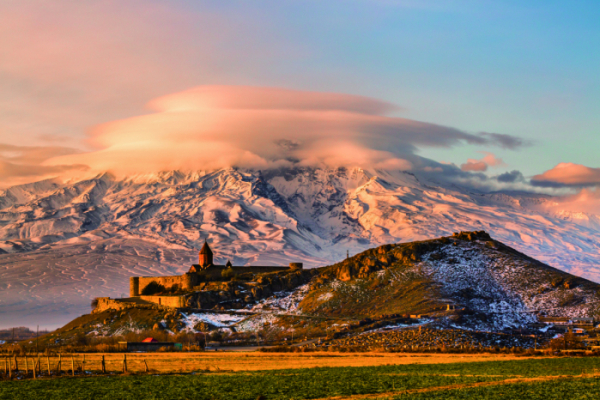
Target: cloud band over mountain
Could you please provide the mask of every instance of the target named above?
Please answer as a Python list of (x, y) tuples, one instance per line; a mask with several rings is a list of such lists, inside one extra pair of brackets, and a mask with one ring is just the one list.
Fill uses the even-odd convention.
[(86, 153), (61, 156), (48, 161), (45, 165), (62, 165), (85, 164), (95, 171), (110, 171), (127, 174), (175, 169), (215, 169), (234, 166), (252, 168), (265, 168), (287, 166), (358, 166), (379, 169), (407, 170), (412, 167), (409, 157), (421, 146), (449, 147), (463, 143), (503, 147), (520, 145), (519, 139), (508, 135), (472, 134), (448, 127), (388, 115), (398, 108), (388, 103), (369, 98), (344, 94), (311, 92), (274, 88), (239, 86), (202, 86), (152, 100), (148, 105), (153, 113), (99, 125), (90, 131), (89, 143), (98, 150)]

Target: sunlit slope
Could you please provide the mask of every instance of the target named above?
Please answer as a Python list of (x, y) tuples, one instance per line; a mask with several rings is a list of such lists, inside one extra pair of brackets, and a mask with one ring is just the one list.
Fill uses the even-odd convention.
[(498, 330), (506, 328), (517, 328), (536, 321), (539, 315), (570, 317), (592, 317), (598, 314), (600, 298), (598, 292), (600, 285), (548, 266), (490, 238), (485, 232), (473, 232), (432, 240), (394, 245), (386, 245), (366, 251), (327, 268), (313, 281), (310, 289), (298, 308), (303, 312), (334, 316), (379, 318), (393, 314), (423, 314), (443, 316), (448, 306), (457, 311), (448, 313), (447, 324), (485, 330)]

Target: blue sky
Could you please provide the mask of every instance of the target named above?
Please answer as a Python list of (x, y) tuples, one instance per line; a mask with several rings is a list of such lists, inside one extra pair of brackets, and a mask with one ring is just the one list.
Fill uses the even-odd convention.
[(488, 172), (495, 174), (516, 169), (529, 176), (541, 173), (564, 161), (600, 168), (595, 151), (600, 147), (600, 23), (600, 3), (596, 1), (242, 1), (100, 2), (76, 4), (64, 1), (0, 4), (0, 45), (8, 50), (1, 53), (0, 76), (0, 141), (13, 146), (60, 146), (87, 149), (86, 135), (95, 125), (148, 112), (144, 105), (156, 97), (202, 85), (250, 85), (363, 95), (399, 105), (395, 116), (451, 127), (473, 134), (484, 132), (507, 134), (527, 139), (532, 145), (513, 150), (465, 144), (448, 148), (418, 147), (418, 155), (461, 165), (469, 158), (482, 158), (480, 151), (491, 151), (506, 163)]
[[(510, 168), (519, 168), (526, 174), (534, 174), (566, 161), (597, 166), (596, 150), (600, 145), (600, 73), (600, 3), (591, 1), (579, 2), (553, 1), (441, 1), (437, 2), (369, 1), (289, 1), (264, 3), (223, 2), (211, 7), (219, 12), (257, 21), (249, 25), (261, 34), (290, 44), (290, 55), (282, 54), (271, 67), (243, 78), (234, 75), (231, 81), (358, 94), (385, 99), (406, 109), (398, 115), (467, 130), (506, 133), (532, 140), (533, 148), (516, 152), (502, 151), (501, 156)], [(477, 157), (477, 147), (465, 146), (451, 149), (421, 149), (421, 155), (461, 163), (468, 157)], [(202, 10), (207, 3), (187, 4)], [(298, 47), (302, 55), (294, 53)]]

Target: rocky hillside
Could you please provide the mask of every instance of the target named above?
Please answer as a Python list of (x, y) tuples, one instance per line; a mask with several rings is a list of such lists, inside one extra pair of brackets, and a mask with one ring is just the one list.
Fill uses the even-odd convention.
[(310, 289), (298, 307), (300, 312), (342, 316), (376, 317), (388, 314), (415, 314), (442, 315), (449, 308), (456, 310), (443, 319), (449, 326), (459, 326), (482, 330), (497, 330), (522, 327), (537, 321), (539, 315), (562, 317), (592, 317), (598, 315), (600, 296), (600, 285), (553, 268), (521, 253), (492, 238), (484, 231), (460, 233), (432, 240), (393, 245), (386, 245), (371, 249), (326, 268), (312, 281)]
[(57, 326), (87, 311), (91, 298), (98, 296), (118, 297), (128, 292), (128, 277), (133, 276), (181, 274), (189, 268), (205, 238), (209, 240), (220, 264), (229, 259), (237, 265), (284, 265), (299, 260), (308, 268), (329, 265), (344, 258), (387, 243), (400, 243), (442, 236), (463, 230), (485, 230), (507, 245), (564, 271), (600, 282), (600, 246), (597, 241), (600, 225), (598, 216), (558, 210), (550, 196), (513, 193), (478, 193), (456, 186), (448, 187), (411, 174), (340, 168), (331, 170), (303, 168), (265, 171), (231, 169), (185, 173), (176, 171), (120, 178), (106, 174), (75, 182), (52, 180), (10, 188), (0, 193), (0, 313), (5, 316), (6, 324)]
[[(387, 326), (428, 325), (435, 328), (472, 330), (492, 332), (509, 331), (520, 328), (537, 329), (539, 316), (575, 318), (600, 317), (600, 285), (564, 272), (540, 262), (492, 238), (483, 231), (456, 233), (451, 236), (431, 240), (382, 246), (368, 250), (328, 267), (306, 271), (286, 271), (274, 273), (241, 275), (228, 282), (209, 282), (203, 290), (191, 294), (188, 309), (174, 310), (153, 304), (140, 306), (132, 303), (119, 310), (108, 310), (81, 317), (55, 333), (53, 337), (67, 336), (72, 332), (107, 336), (151, 329), (193, 333), (214, 330), (242, 332), (268, 331), (284, 334), (290, 329), (308, 334), (331, 334), (330, 330), (363, 332)], [(205, 310), (194, 309), (200, 306)]]

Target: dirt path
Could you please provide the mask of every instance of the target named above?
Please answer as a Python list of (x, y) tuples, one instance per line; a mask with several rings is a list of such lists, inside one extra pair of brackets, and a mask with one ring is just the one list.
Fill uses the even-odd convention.
[(351, 400), (374, 399), (383, 399), (398, 396), (421, 393), (459, 389), (466, 389), (478, 387), (494, 386), (498, 386), (521, 383), (530, 383), (563, 380), (600, 377), (600, 373), (593, 374), (573, 375), (551, 376), (528, 378), (513, 378), (489, 382), (482, 382), (450, 385), (446, 386), (431, 387), (419, 389), (401, 390), (390, 392), (344, 396), (329, 397), (315, 400)]

